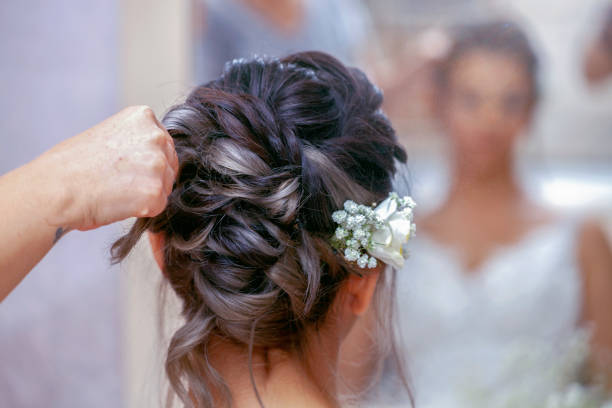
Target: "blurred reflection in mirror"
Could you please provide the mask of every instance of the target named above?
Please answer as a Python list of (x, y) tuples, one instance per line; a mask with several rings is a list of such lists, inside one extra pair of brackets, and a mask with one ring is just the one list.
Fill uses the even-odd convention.
[[(612, 366), (612, 255), (606, 235), (598, 222), (577, 214), (568, 215), (536, 201), (523, 186), (516, 172), (516, 145), (528, 133), (540, 95), (537, 55), (521, 27), (510, 21), (496, 21), (463, 26), (451, 32), (448, 51), (432, 71), (435, 114), (449, 147), (449, 187), (438, 206), (420, 215), (418, 235), (410, 247), (411, 257), (398, 276), (398, 316), (405, 356), (412, 378), (417, 407), (475, 407), (550, 406), (572, 394), (583, 407), (602, 403)], [(383, 370), (380, 386), (369, 396), (371, 404), (403, 406), (407, 399), (398, 396), (393, 368)], [(362, 342), (369, 329), (363, 326), (348, 342)], [(352, 359), (347, 350), (346, 361)]]
[(220, 73), (225, 62), (238, 58), (247, 58), (254, 55), (277, 56), (296, 51), (315, 50), (328, 52), (343, 61), (353, 63), (358, 58), (359, 48), (367, 38), (370, 26), (367, 11), (360, 1), (338, 0), (296, 0), (279, 2), (275, 0), (200, 0), (195, 2), (196, 58), (195, 79), (201, 82), (212, 79)]
[(609, 78), (612, 73), (612, 4), (605, 11), (602, 25), (595, 37), (588, 46), (584, 62), (584, 74), (591, 85), (597, 85)]

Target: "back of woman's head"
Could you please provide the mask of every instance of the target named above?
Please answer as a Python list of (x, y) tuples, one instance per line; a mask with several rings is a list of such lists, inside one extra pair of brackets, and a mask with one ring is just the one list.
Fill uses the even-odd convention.
[(327, 243), (335, 229), (331, 214), (348, 199), (367, 204), (385, 199), (390, 190), (396, 161), (405, 162), (406, 154), (398, 144), (392, 127), (380, 110), (382, 95), (359, 70), (346, 67), (329, 55), (309, 51), (279, 59), (258, 58), (228, 62), (221, 77), (194, 89), (184, 103), (175, 106), (165, 115), (163, 122), (174, 140), (179, 160), (179, 172), (166, 209), (157, 217), (138, 219), (130, 232), (113, 245), (114, 260), (124, 259), (145, 230), (164, 235), (163, 272), (183, 303), (184, 326), (175, 333), (169, 346), (166, 368), (172, 387), (186, 405), (213, 406), (212, 388), (224, 389), (223, 383), (207, 359), (207, 346), (212, 336), (218, 336), (244, 346), (301, 350), (305, 330), (323, 323), (340, 285), (351, 272), (351, 267)]

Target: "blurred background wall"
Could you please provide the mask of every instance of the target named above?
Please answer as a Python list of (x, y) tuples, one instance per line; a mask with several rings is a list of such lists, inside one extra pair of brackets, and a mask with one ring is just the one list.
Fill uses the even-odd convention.
[[(0, 407), (105, 407), (121, 405), (120, 345), (119, 341), (118, 270), (109, 266), (108, 248), (118, 230), (116, 225), (85, 233), (72, 232), (61, 239), (53, 250), (0, 306)], [(52, 1), (27, 0), (0, 2), (0, 71), (2, 120), (0, 124), (0, 173), (4, 173), (27, 162), (60, 141), (78, 133), (101, 121), (119, 108), (118, 65), (118, 11), (116, 2), (104, 0), (87, 1), (65, 0)]]
[[(118, 3), (120, 27), (119, 57), (119, 80), (122, 105), (145, 104), (151, 106), (159, 118), (170, 107), (185, 97), (193, 83), (194, 61), (193, 28), (194, 3), (186, 0), (169, 2), (164, 0), (123, 0)], [(167, 330), (162, 332), (161, 309), (162, 305), (160, 287), (162, 275), (152, 258), (147, 240), (142, 240), (130, 258), (122, 264), (120, 276), (121, 298), (121, 320), (122, 368), (124, 388), (123, 405), (129, 407), (153, 407), (162, 405), (164, 391), (167, 386), (163, 376), (164, 351), (169, 334)], [(175, 305), (165, 324), (171, 328), (178, 310)], [(122, 226), (127, 229), (132, 221), (126, 221)]]

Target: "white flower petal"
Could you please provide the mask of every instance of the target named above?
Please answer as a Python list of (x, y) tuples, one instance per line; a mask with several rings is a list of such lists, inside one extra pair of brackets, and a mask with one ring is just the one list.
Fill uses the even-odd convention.
[(390, 196), (382, 202), (374, 209), (374, 213), (383, 221), (396, 212), (398, 205), (397, 200)]
[(367, 251), (369, 254), (375, 257), (379, 260), (387, 264), (392, 266), (397, 269), (401, 269), (404, 264), (404, 259), (400, 252), (387, 247), (375, 246)]
[(393, 241), (391, 245), (396, 248), (400, 247), (408, 241), (410, 237), (412, 226), (412, 222), (408, 218), (404, 216), (400, 213), (397, 213), (390, 217), (388, 223), (393, 237)]
[(372, 234), (371, 239), (374, 245), (378, 245), (387, 246), (391, 244), (393, 236), (391, 229), (387, 226), (383, 226), (382, 228), (375, 230)]

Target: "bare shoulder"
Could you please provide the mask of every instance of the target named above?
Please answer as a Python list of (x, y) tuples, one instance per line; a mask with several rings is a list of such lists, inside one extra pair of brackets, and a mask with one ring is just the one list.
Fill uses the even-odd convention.
[(612, 316), (610, 312), (612, 308), (612, 253), (609, 242), (609, 238), (601, 224), (593, 220), (589, 220), (582, 224), (579, 232), (578, 259), (583, 279), (583, 291), (584, 297), (583, 302), (582, 321), (591, 324), (594, 330), (591, 337), (592, 353), (591, 362), (595, 371), (601, 371), (612, 379), (612, 366), (610, 359), (612, 351)]
[[(593, 266), (598, 264), (612, 268), (612, 253), (610, 246), (610, 240), (608, 234), (604, 229), (601, 223), (594, 219), (589, 219), (580, 224), (578, 239), (578, 249), (580, 263), (584, 266)], [(612, 269), (608, 270), (612, 275)]]
[(584, 303), (583, 318), (588, 321), (594, 321), (600, 324), (605, 324), (609, 345), (612, 346), (612, 321), (608, 312), (612, 309), (612, 250), (610, 249), (609, 238), (601, 224), (595, 220), (587, 220), (580, 225), (578, 236), (578, 261), (583, 279)]

